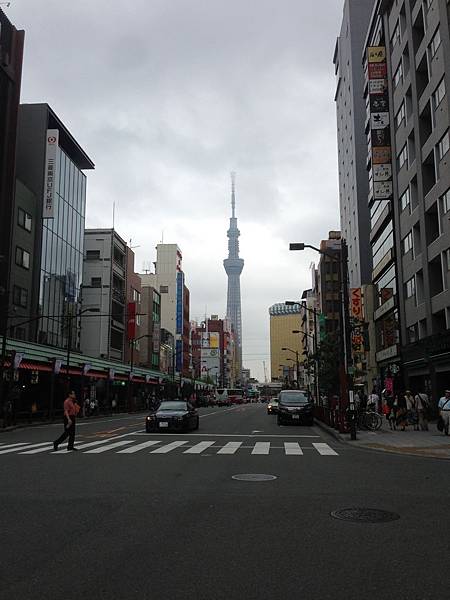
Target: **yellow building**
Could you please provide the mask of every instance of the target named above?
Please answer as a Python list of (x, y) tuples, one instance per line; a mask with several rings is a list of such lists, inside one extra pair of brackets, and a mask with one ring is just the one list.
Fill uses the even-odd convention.
[[(303, 369), (302, 364), (304, 359), (303, 352), (302, 335), (292, 333), (293, 330), (301, 330), (302, 323), (301, 321), (302, 317), (300, 304), (291, 305), (287, 305), (283, 303), (277, 303), (269, 308), (270, 322), (270, 342), (271, 364), (271, 380), (285, 381), (287, 378), (289, 382), (296, 381), (296, 352), (298, 353), (299, 369), (299, 374), (300, 382), (302, 382)], [(291, 350), (282, 350), (282, 348), (288, 348)]]

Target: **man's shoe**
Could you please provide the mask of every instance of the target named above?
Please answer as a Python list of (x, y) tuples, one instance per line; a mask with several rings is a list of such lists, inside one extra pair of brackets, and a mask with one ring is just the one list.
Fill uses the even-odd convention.
[(54, 451), (58, 451), (58, 445), (55, 441), (53, 444), (53, 449)]

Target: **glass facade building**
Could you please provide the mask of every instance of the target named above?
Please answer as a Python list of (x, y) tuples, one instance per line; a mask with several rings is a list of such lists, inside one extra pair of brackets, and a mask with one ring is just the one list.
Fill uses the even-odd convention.
[[(54, 218), (43, 218), (43, 227), (40, 279), (39, 309), (42, 316), (40, 320), (39, 342), (61, 347), (67, 347), (69, 330), (68, 323), (74, 321), (73, 317), (79, 308), (83, 265), (83, 258), (86, 194), (86, 176), (60, 147), (57, 147), (54, 198)], [(73, 335), (72, 347), (78, 347), (78, 339)]]

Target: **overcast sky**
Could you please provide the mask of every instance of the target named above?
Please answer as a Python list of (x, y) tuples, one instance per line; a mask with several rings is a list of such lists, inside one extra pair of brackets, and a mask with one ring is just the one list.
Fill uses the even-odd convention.
[(135, 247), (137, 272), (156, 259), (155, 245), (160, 241), (178, 244), (183, 254), (183, 266), (191, 296), (191, 318), (202, 319), (205, 313), (225, 315), (227, 282), (222, 262), (226, 256), (228, 219), (230, 215), (230, 171), (237, 171), (237, 216), (241, 234), (240, 245), (245, 264), (241, 279), (244, 363), (257, 378), (263, 379), (263, 359), (270, 370), (268, 307), (276, 302), (299, 298), (303, 290), (310, 287), (310, 262), (318, 258), (312, 253), (289, 253), (288, 242), (299, 241), (316, 244), (339, 225), (334, 93), (335, 85), (332, 56), (342, 16), (343, 0), (37, 0), (13, 0), (6, 12), (16, 27), (26, 30), (22, 102), (48, 102), (96, 164), (96, 170), (88, 173), (87, 227), (112, 227), (112, 204), (116, 204), (115, 230)]

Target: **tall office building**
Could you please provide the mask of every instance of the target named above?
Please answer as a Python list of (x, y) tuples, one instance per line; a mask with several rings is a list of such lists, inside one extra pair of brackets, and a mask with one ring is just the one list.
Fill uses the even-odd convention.
[(230, 226), (227, 233), (228, 239), (228, 258), (223, 261), (224, 267), (228, 277), (227, 304), (227, 310), (226, 315), (230, 320), (235, 333), (237, 362), (238, 366), (238, 373), (241, 373), (242, 367), (242, 328), (241, 305), (240, 280), (240, 276), (244, 266), (244, 260), (239, 257), (239, 240), (240, 232), (237, 226), (237, 219), (235, 215), (235, 183), (234, 174), (232, 174), (232, 193), (231, 197), (232, 211), (232, 215), (230, 219)]
[(161, 327), (171, 333), (175, 340), (175, 369), (178, 373), (182, 373), (186, 376), (190, 376), (190, 324), (189, 320), (190, 302), (189, 290), (185, 284), (185, 275), (182, 269), (182, 252), (176, 244), (167, 244), (159, 243), (157, 247), (157, 259), (155, 263), (155, 274), (149, 274), (146, 280), (148, 285), (152, 285), (161, 295)]
[(340, 219), (342, 237), (347, 241), (348, 251), (348, 270), (350, 287), (358, 287), (371, 281), (371, 256), (369, 250), (370, 220), (367, 200), (368, 190), (368, 180), (366, 168), (367, 150), (367, 143), (364, 127), (366, 111), (363, 95), (364, 75), (361, 65), (361, 55), (374, 0), (345, 0), (341, 30), (336, 43), (333, 59), (337, 83), (335, 96), (337, 119)]
[(0, 8), (0, 283), (0, 303), (1, 307), (0, 330), (4, 331), (7, 325), (8, 307), (11, 301), (12, 291), (9, 280), (10, 262), (10, 256), (12, 244), (12, 224), (14, 217), (15, 166), (16, 154), (16, 145), (17, 125), (20, 93), (24, 38), (24, 32), (15, 28)]
[[(379, 257), (374, 266), (374, 282), (378, 289), (378, 308), (375, 312), (378, 346), (377, 358), (383, 379), (388, 378), (400, 369), (403, 383), (416, 389), (427, 389), (435, 398), (447, 383), (450, 376), (450, 223), (450, 104), (449, 100), (450, 74), (449, 4), (447, 0), (385, 0), (377, 2), (372, 16), (364, 61), (369, 82), (368, 95), (372, 139), (380, 138), (378, 131), (390, 132), (389, 144), (384, 144), (384, 165), (375, 173), (375, 156), (379, 162), (381, 150), (372, 142), (371, 188), (373, 250)], [(384, 114), (374, 104), (382, 87), (387, 101)], [(390, 189), (382, 178), (386, 178), (386, 169), (392, 172)], [(385, 200), (375, 197), (384, 191), (392, 194)]]
[(11, 286), (16, 319), (11, 322), (10, 333), (12, 337), (34, 341), (59, 347), (67, 347), (70, 338), (74, 348), (79, 348), (79, 325), (75, 315), (80, 308), (83, 265), (84, 231), (86, 200), (86, 170), (95, 168), (93, 163), (53, 110), (46, 104), (32, 104), (19, 106), (16, 172), (17, 180), (13, 227), (13, 255), (11, 261)]
[[(270, 345), (271, 367), (271, 381), (285, 381), (291, 383), (297, 380), (297, 365), (299, 368), (299, 377), (300, 385), (303, 385), (303, 366), (301, 366), (304, 360), (302, 338), (300, 334), (293, 333), (293, 331), (300, 330), (302, 322), (302, 308), (300, 304), (288, 305), (284, 303), (276, 303), (269, 308), (270, 322)], [(282, 349), (287, 347), (287, 351)]]

